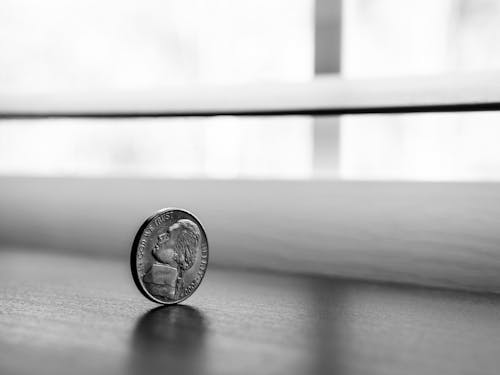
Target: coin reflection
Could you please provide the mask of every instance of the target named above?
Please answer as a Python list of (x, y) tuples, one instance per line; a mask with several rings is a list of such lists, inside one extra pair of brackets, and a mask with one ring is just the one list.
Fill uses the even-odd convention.
[(183, 373), (198, 373), (203, 370), (205, 359), (205, 347), (206, 319), (200, 311), (192, 307), (179, 305), (161, 307), (151, 310), (143, 315), (137, 322), (132, 339), (132, 362), (129, 368), (132, 374), (157, 373), (166, 373), (172, 371), (179, 371)]

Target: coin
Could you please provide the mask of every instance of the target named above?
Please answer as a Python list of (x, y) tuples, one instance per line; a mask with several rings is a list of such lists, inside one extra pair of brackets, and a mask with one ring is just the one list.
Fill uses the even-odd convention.
[(197, 218), (192, 214), (182, 209), (174, 208), (165, 208), (153, 214), (140, 227), (136, 235), (132, 246), (130, 260), (132, 273), (135, 284), (145, 297), (160, 304), (174, 304), (182, 301), (191, 296), (201, 283), (207, 268), (209, 251), (206, 235), (203, 227)]

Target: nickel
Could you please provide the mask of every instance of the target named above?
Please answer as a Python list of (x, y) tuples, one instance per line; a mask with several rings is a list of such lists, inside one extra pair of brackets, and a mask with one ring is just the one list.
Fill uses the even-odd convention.
[(166, 208), (155, 213), (142, 224), (135, 237), (131, 252), (131, 270), (136, 286), (146, 298), (161, 304), (174, 304), (182, 301), (191, 296), (201, 283), (207, 268), (209, 251), (206, 235), (203, 227), (197, 218), (186, 210), (175, 208)]

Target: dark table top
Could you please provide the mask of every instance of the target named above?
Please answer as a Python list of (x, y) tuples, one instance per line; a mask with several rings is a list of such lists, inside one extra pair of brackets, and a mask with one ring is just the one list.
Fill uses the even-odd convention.
[(159, 308), (141, 296), (129, 276), (126, 253), (123, 261), (83, 257), (52, 253), (5, 250), (0, 253), (0, 374), (71, 374), (96, 373), (125, 374), (167, 373), (228, 374), (303, 374), (320, 373), (355, 374), (498, 374), (500, 370), (500, 296), (333, 279), (210, 268), (199, 290), (182, 305)]

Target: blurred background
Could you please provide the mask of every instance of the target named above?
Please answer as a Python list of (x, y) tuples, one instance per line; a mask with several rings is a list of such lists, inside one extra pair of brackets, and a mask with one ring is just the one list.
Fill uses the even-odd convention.
[[(500, 68), (500, 49), (492, 48), (500, 43), (500, 2), (493, 0), (426, 0), (407, 2), (395, 0), (348, 1), (312, 0), (214, 0), (207, 2), (200, 0), (72, 0), (1, 0), (0, 8), (0, 93), (94, 92), (100, 90), (151, 90), (178, 85), (308, 81), (321, 74), (338, 74), (350, 78), (408, 76), (490, 70)], [(313, 118), (305, 116), (262, 118), (84, 119), (2, 120), (0, 124), (0, 176), (68, 176), (245, 179), (337, 179), (374, 180), (479, 181), (500, 179), (499, 114), (491, 112), (475, 113), (443, 113), (346, 116)]]

